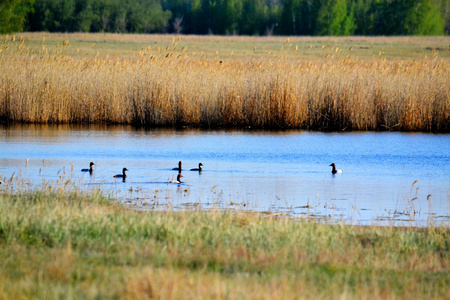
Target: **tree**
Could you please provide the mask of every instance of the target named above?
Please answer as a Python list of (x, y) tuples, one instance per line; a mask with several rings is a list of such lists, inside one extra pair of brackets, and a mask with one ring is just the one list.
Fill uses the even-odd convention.
[(439, 35), (450, 31), (450, 0), (444, 0), (0, 0), (0, 32), (8, 32), (22, 30), (60, 32), (86, 31), (93, 32), (134, 32), (138, 33), (171, 32), (190, 34), (231, 34), (254, 35), (274, 34), (293, 35), (406, 35), (410, 34), (421, 35)]
[(300, 2), (299, 0), (283, 0), (283, 6), (281, 14), (280, 26), (280, 30), (282, 34), (289, 35), (296, 35), (298, 30), (297, 22), (299, 22)]
[(239, 32), (239, 28), (238, 21), (240, 20), (242, 11), (242, 1), (240, 0), (225, 0), (224, 7), (224, 19), (225, 33), (228, 34), (236, 34)]
[(339, 0), (335, 1), (327, 1), (322, 7), (319, 13), (318, 22), (318, 34), (323, 35), (330, 35), (341, 36), (350, 35), (354, 33), (355, 29), (354, 8), (353, 4), (349, 1), (345, 0)]
[(75, 31), (86, 32), (90, 32), (91, 26), (95, 21), (98, 21), (99, 17), (93, 13), (92, 6), (92, 1), (94, 0), (78, 0), (76, 1), (75, 2), (75, 13), (77, 22), (77, 26), (75, 27)]
[(192, 8), (195, 4), (195, 0), (161, 0), (161, 3), (163, 10), (171, 11), (172, 17), (169, 23), (171, 26), (168, 28), (170, 32), (181, 33), (181, 32), (186, 33), (192, 33), (192, 25), (194, 14)]
[(406, 30), (408, 34), (423, 35), (444, 35), (444, 20), (441, 15), (439, 5), (435, 1), (431, 0), (423, 0), (416, 3), (410, 10), (407, 17), (406, 24)]
[(33, 8), (34, 0), (0, 0), (0, 33), (8, 33), (18, 31), (22, 31), (27, 20), (27, 16), (29, 12), (31, 12)]
[(353, 33), (355, 28), (354, 21), (354, 14), (353, 9), (350, 9), (350, 12), (348, 12), (347, 4), (345, 0), (338, 0), (333, 7), (332, 12), (332, 17), (330, 25), (328, 30), (330, 35), (345, 35), (343, 36), (349, 35)]
[(375, 0), (356, 0), (354, 4), (354, 8), (355, 24), (356, 27), (355, 32), (356, 35), (370, 35), (373, 31), (373, 26), (374, 18), (373, 14), (371, 10), (374, 4), (373, 4)]
[(259, 1), (261, 0), (243, 0), (242, 3), (242, 11), (239, 18), (238, 25), (239, 33), (249, 35), (260, 35), (274, 32), (279, 21), (280, 13), (280, 5), (281, 5), (279, 1), (271, 0)]
[(372, 35), (406, 35), (405, 24), (409, 10), (413, 2), (416, 2), (416, 0), (384, 0), (382, 1), (377, 1), (373, 7), (374, 13), (374, 26), (373, 30)]
[(112, 20), (112, 14), (114, 9), (114, 5), (111, 0), (104, 0), (100, 1), (94, 1), (92, 4), (92, 9), (94, 14), (98, 16), (93, 22), (91, 26), (91, 30), (95, 32), (104, 32), (113, 31), (111, 26)]
[(262, 1), (254, 0), (247, 0), (243, 1), (242, 8), (242, 12), (241, 17), (239, 21), (239, 29), (242, 34), (251, 35), (260, 34), (260, 27), (264, 9)]

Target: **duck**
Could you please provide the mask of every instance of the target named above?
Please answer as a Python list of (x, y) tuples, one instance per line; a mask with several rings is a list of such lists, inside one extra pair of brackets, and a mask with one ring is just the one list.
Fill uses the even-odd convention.
[(128, 170), (127, 168), (123, 168), (122, 173), (123, 174), (119, 174), (112, 176), (115, 178), (126, 178), (127, 174), (126, 176), (126, 171), (128, 171)]
[(201, 163), (199, 163), (198, 168), (193, 168), (189, 170), (192, 171), (197, 171), (201, 172), (202, 170), (202, 168), (203, 164)]
[(88, 172), (92, 173), (93, 171), (93, 165), (96, 165), (92, 162), (90, 162), (90, 166), (89, 169), (81, 169), (82, 172)]
[(173, 168), (172, 170), (176, 170), (180, 172), (182, 171), (182, 163), (180, 160), (178, 163), (178, 167), (177, 168)]
[(331, 173), (334, 174), (338, 173), (342, 173), (343, 171), (339, 169), (336, 169), (336, 167), (335, 163), (333, 163), (329, 165), (332, 166), (332, 170)]
[(174, 182), (172, 179), (171, 183), (179, 184), (183, 182), (181, 182), (181, 177), (183, 177), (183, 176), (180, 172), (177, 176), (177, 178)]

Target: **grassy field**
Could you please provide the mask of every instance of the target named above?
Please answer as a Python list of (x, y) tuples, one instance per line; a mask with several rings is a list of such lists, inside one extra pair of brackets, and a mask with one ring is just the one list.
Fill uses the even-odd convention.
[(38, 32), (40, 33), (19, 33), (15, 35), (3, 36), (4, 42), (12, 45), (12, 37), (18, 43), (20, 38), (24, 39), (27, 47), (35, 52), (41, 51), (44, 42), (47, 50), (54, 53), (58, 44), (62, 46), (64, 40), (69, 42), (64, 50), (68, 56), (82, 58), (93, 58), (97, 55), (103, 58), (107, 55), (112, 58), (117, 55), (125, 59), (135, 59), (140, 58), (140, 51), (149, 47), (155, 48), (153, 54), (157, 54), (157, 47), (162, 48), (168, 47), (172, 51), (175, 42), (178, 49), (184, 49), (190, 57), (216, 59), (236, 59), (243, 60), (261, 57), (266, 59), (272, 56), (276, 59), (281, 55), (293, 58), (316, 58), (321, 59), (331, 54), (349, 55), (360, 58), (368, 58), (376, 56), (380, 56), (384, 58), (419, 59), (430, 57), (450, 58), (450, 37), (310, 37), (274, 37), (226, 36), (197, 36), (117, 34), (54, 33)]
[(23, 33), (13, 36), (4, 36), (0, 44), (0, 122), (56, 123), (98, 123), (131, 124), (138, 126), (191, 126), (208, 128), (231, 127), (246, 128), (328, 130), (394, 130), (405, 131), (450, 132), (450, 37), (444, 37), (341, 37), (235, 37), (148, 35)]
[(450, 295), (450, 266), (449, 251), (450, 229), (445, 227), (411, 228), (347, 226), (322, 224), (285, 218), (272, 218), (259, 214), (238, 214), (226, 212), (205, 213), (201, 211), (156, 213), (148, 211), (134, 211), (114, 203), (97, 192), (86, 193), (73, 188), (56, 188), (51, 185), (37, 190), (11, 193), (4, 189), (0, 194), (0, 299), (352, 299), (448, 299)]

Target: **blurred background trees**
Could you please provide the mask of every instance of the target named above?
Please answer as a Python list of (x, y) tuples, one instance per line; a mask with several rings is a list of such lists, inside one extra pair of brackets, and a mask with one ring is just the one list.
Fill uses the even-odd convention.
[(158, 33), (264, 35), (334, 35), (338, 36), (353, 35), (437, 35), (448, 34), (450, 30), (450, 0), (444, 0), (0, 0), (0, 32), (29, 31), (74, 32)]
[(0, 32), (6, 32), (23, 31), (24, 25), (28, 19), (28, 13), (32, 12), (34, 0), (0, 0)]

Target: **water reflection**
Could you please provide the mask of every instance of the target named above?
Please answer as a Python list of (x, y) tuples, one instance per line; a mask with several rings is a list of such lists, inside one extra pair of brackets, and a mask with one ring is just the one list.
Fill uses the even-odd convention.
[[(92, 125), (88, 126), (49, 126), (33, 125), (0, 126), (0, 174), (5, 182), (13, 175), (29, 179), (29, 185), (42, 185), (44, 181), (70, 180), (85, 188), (99, 188), (136, 208), (161, 210), (170, 209), (223, 209), (264, 212), (269, 216), (284, 215), (322, 219), (328, 221), (367, 224), (373, 223), (423, 225), (430, 221), (440, 224), (449, 222), (450, 198), (450, 175), (447, 166), (450, 162), (450, 135), (390, 133), (324, 133), (291, 131), (283, 132), (220, 130), (216, 131), (160, 129), (146, 130), (123, 126)], [(330, 163), (336, 163), (343, 173), (331, 174)], [(91, 161), (96, 163), (93, 172), (81, 172)], [(176, 167), (181, 160), (182, 183), (175, 184), (180, 166)], [(126, 165), (125, 177), (113, 178), (122, 170)], [(198, 168), (201, 160), (203, 170), (194, 172), (189, 170)]]

